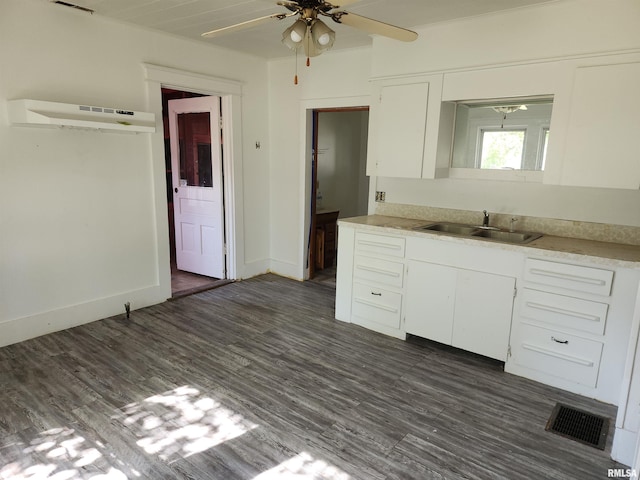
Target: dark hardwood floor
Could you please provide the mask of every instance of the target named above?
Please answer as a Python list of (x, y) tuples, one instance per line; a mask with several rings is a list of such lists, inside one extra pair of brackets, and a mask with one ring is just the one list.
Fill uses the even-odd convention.
[(334, 291), (332, 286), (265, 275), (130, 313), (132, 318), (114, 317), (0, 349), (0, 478), (5, 479), (294, 479), (605, 479), (609, 468), (621, 467), (609, 459), (611, 437), (604, 452), (544, 431), (546, 421), (558, 401), (614, 418), (615, 408), (504, 373), (499, 363), (424, 341), (402, 342), (333, 319)]
[(172, 262), (171, 265), (171, 276), (172, 298), (179, 298), (222, 286), (230, 283), (230, 280), (214, 278), (178, 270), (176, 264)]

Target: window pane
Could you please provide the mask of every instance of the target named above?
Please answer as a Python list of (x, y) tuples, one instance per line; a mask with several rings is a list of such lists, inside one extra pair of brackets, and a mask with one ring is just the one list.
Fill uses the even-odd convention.
[(498, 131), (482, 130), (482, 149), (480, 159), (480, 168), (485, 169), (521, 169), (524, 146), (525, 130), (496, 130)]
[(207, 111), (203, 113), (186, 113), (178, 115), (178, 122), (180, 153), (180, 180), (189, 186), (212, 187), (211, 144), (210, 115)]

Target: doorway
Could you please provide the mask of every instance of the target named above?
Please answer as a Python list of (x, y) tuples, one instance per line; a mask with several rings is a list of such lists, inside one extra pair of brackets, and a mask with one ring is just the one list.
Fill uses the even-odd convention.
[(369, 180), (365, 173), (366, 166), (369, 106), (314, 109), (312, 115), (312, 152), (310, 226), (308, 260), (309, 278), (318, 282), (335, 284), (335, 274), (337, 254), (337, 219), (368, 214), (369, 188)]
[(162, 87), (163, 114), (167, 192), (167, 209), (169, 228), (172, 298), (212, 288), (226, 282), (224, 250), (224, 227), (222, 150), (220, 130), (220, 98)]

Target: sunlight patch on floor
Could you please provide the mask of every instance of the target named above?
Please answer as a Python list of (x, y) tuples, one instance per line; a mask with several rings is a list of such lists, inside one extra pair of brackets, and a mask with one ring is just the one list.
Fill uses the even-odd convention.
[(123, 408), (123, 415), (114, 417), (118, 419), (140, 439), (136, 442), (146, 453), (156, 455), (169, 462), (205, 451), (227, 441), (231, 440), (259, 426), (249, 422), (240, 415), (224, 407), (220, 402), (200, 393), (198, 389), (188, 386), (182, 386), (168, 392), (150, 397), (141, 402), (134, 403)]
[[(224, 406), (218, 401), (190, 386), (182, 386), (128, 405), (116, 411), (107, 422), (105, 428), (114, 430), (96, 433), (106, 439), (114, 439), (114, 443), (104, 442), (99, 437), (87, 438), (90, 434), (65, 426), (34, 434), (30, 439), (24, 432), (19, 439), (1, 446), (11, 459), (0, 467), (0, 480), (127, 480), (139, 478), (143, 476), (134, 466), (146, 463), (145, 457), (157, 457), (167, 464), (205, 451), (242, 435), (258, 426)], [(120, 436), (132, 436), (140, 448), (123, 451)]]
[(252, 480), (351, 480), (350, 476), (336, 467), (321, 460), (316, 460), (308, 452), (302, 452), (294, 457), (281, 463), (275, 467), (256, 476)]

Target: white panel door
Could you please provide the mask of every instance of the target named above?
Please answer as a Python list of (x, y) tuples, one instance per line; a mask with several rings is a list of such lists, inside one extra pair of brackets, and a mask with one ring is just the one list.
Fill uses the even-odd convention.
[(222, 178), (222, 155), (220, 125), (220, 97), (209, 96), (172, 100), (168, 102), (173, 187), (177, 269), (217, 278), (225, 278), (224, 229)]

